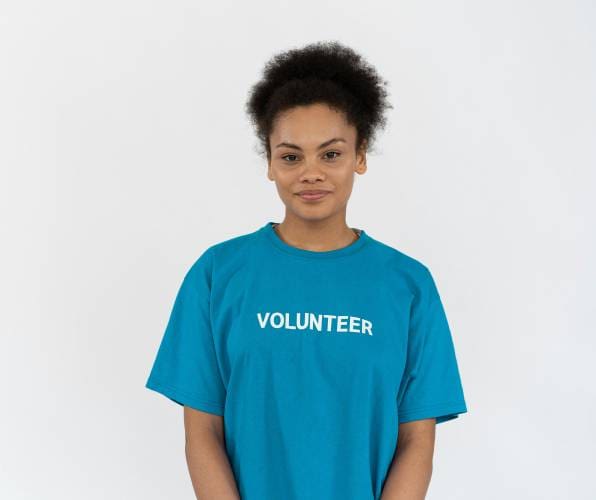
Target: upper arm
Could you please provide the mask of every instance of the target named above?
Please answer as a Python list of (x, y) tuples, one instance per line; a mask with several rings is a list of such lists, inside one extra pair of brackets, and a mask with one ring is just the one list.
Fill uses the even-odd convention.
[(186, 274), (178, 292), (149, 377), (146, 382), (146, 387), (162, 394), (178, 404), (220, 416), (224, 415), (226, 395), (226, 389), (221, 375), (211, 326), (210, 309), (212, 255), (208, 248)]
[(188, 406), (183, 407), (185, 435), (187, 442), (204, 433), (205, 431), (212, 432), (223, 440), (224, 438), (224, 428), (223, 417), (218, 415), (200, 410), (198, 410)]
[(399, 423), (405, 423), (425, 419), (432, 419), (437, 424), (448, 421), (467, 411), (453, 340), (445, 311), (433, 277), (426, 268), (425, 277), (411, 310), (406, 369), (399, 388), (398, 397)]
[(421, 419), (399, 424), (397, 449), (402, 448), (407, 445), (414, 443), (419, 443), (430, 446), (434, 452), (436, 421), (435, 417), (434, 418)]

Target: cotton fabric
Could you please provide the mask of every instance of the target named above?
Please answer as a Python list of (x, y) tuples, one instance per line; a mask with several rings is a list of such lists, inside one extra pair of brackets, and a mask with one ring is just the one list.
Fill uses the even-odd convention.
[(451, 332), (434, 279), (426, 265), (360, 230), (360, 237), (348, 246), (324, 252), (301, 249), (283, 242), (270, 221), (257, 230), (209, 246), (186, 271), (145, 386), (176, 403), (224, 417), (225, 446), (243, 500), (379, 500), (396, 447), (400, 423), (435, 417), (438, 424), (455, 419), (467, 410)]

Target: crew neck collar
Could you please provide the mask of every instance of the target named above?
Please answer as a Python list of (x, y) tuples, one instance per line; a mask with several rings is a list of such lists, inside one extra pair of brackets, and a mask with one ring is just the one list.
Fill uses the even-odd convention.
[(364, 229), (356, 228), (360, 230), (360, 236), (350, 244), (341, 248), (325, 251), (316, 251), (303, 249), (290, 245), (281, 239), (273, 227), (276, 222), (272, 221), (268, 221), (260, 230), (267, 238), (271, 242), (279, 249), (287, 253), (306, 258), (319, 259), (330, 259), (342, 257), (352, 254), (360, 249), (369, 241), (369, 237)]

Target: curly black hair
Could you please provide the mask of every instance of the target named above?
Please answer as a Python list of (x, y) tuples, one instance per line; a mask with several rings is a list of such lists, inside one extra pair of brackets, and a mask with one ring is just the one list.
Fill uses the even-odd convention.
[(369, 151), (375, 141), (377, 130), (385, 128), (387, 121), (383, 110), (393, 107), (388, 101), (387, 81), (381, 78), (374, 68), (352, 49), (333, 40), (326, 42), (321, 41), (309, 44), (301, 48), (294, 48), (276, 55), (265, 64), (262, 79), (251, 87), (246, 105), (246, 111), (255, 130), (261, 146), (260, 154), (266, 154), (268, 161), (271, 156), (269, 137), (276, 118), (280, 113), (296, 106), (318, 103), (325, 103), (331, 108), (344, 113), (348, 122), (357, 128), (356, 151), (366, 142), (366, 147)]

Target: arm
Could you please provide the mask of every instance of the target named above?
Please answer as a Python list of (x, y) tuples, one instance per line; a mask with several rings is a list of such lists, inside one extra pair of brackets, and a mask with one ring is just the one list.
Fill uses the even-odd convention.
[(223, 417), (184, 406), (185, 444), (185, 453), (191, 479), (196, 497), (202, 500), (241, 500), (230, 463), (226, 452), (223, 425)]
[(383, 488), (381, 500), (424, 500), (430, 481), (432, 473), (436, 423), (435, 418), (429, 418), (399, 424), (399, 428), (397, 448)]

